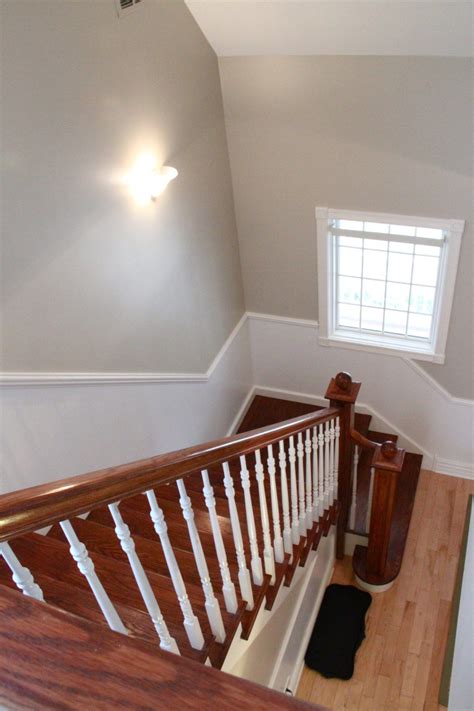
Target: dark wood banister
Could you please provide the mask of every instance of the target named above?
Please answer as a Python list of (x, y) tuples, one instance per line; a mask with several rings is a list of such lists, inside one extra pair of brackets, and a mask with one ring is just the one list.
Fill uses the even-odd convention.
[(132, 711), (180, 709), (203, 709), (218, 708), (222, 711), (266, 711), (270, 709), (285, 711), (328, 711), (322, 707), (309, 704), (240, 678), (161, 650), (155, 645), (140, 639), (118, 634), (89, 621), (0, 586), (0, 708), (10, 711), (50, 711), (54, 709), (91, 709), (103, 711), (120, 708)]
[(391, 440), (387, 440), (381, 444), (373, 442), (355, 430), (351, 428), (351, 439), (355, 444), (373, 451), (371, 466), (374, 470), (373, 492), (370, 516), (370, 528), (367, 548), (360, 546), (356, 546), (353, 558), (353, 564), (354, 570), (359, 579), (370, 585), (379, 586), (388, 585), (392, 577), (388, 563), (388, 555), (390, 542), (398, 476), (402, 469), (406, 450), (400, 448)]
[(160, 485), (175, 481), (191, 473), (201, 470), (276, 442), (281, 439), (297, 433), (314, 425), (323, 423), (340, 414), (339, 407), (329, 407), (304, 416), (291, 419), (277, 424), (134, 462), (89, 473), (13, 492), (0, 497), (0, 542), (5, 541), (54, 523), (89, 511), (100, 506), (119, 501)]

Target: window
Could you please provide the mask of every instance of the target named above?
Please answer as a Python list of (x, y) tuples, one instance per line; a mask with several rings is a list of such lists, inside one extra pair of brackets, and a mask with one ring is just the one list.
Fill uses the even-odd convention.
[(318, 275), (320, 314), (320, 342), (324, 345), (342, 345), (370, 350), (380, 350), (415, 356), (420, 359), (443, 363), (462, 233), (464, 228), (464, 220), (445, 220), (316, 208), (318, 243)]

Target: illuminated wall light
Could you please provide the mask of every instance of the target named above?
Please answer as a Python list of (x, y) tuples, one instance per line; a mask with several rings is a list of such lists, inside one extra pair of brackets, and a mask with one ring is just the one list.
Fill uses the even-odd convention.
[(131, 172), (127, 181), (132, 194), (136, 202), (141, 205), (145, 205), (151, 201), (155, 201), (158, 196), (162, 194), (170, 181), (177, 177), (178, 172), (175, 168), (168, 166), (156, 167), (156, 162), (153, 156), (146, 155), (140, 157), (136, 162), (134, 167)]

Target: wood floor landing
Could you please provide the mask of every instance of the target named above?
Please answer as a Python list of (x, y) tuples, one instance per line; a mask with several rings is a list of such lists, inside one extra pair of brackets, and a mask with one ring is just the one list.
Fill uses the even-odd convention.
[[(323, 705), (335, 711), (445, 711), (445, 707), (438, 705), (438, 695), (447, 636), (452, 598), (468, 497), (474, 490), (474, 482), (421, 470), (401, 573), (390, 591), (374, 596), (368, 615), (366, 637), (357, 655), (354, 677), (349, 681), (327, 680), (315, 672), (305, 668), (297, 693), (300, 699)], [(337, 562), (332, 582), (354, 584), (350, 557)]]

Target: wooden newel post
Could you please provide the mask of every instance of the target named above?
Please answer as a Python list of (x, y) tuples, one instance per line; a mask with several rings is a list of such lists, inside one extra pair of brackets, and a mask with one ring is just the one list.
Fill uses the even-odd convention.
[(402, 470), (405, 453), (405, 449), (399, 449), (393, 441), (386, 441), (374, 451), (372, 463), (374, 470), (374, 482), (369, 534), (365, 571), (367, 577), (376, 577), (385, 578), (392, 523), (398, 474)]
[(337, 529), (336, 558), (344, 558), (344, 541), (348, 518), (351, 495), (351, 488), (352, 462), (351, 453), (352, 449), (351, 432), (354, 426), (354, 407), (361, 384), (360, 382), (354, 382), (350, 374), (346, 372), (340, 372), (331, 381), (326, 392), (325, 397), (330, 400), (330, 406), (339, 408), (340, 412), (339, 467), (339, 480), (338, 499), (340, 508)]

